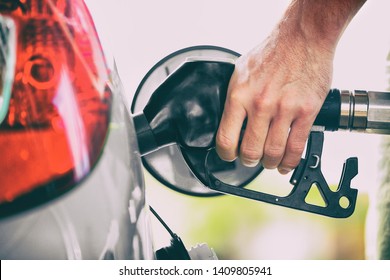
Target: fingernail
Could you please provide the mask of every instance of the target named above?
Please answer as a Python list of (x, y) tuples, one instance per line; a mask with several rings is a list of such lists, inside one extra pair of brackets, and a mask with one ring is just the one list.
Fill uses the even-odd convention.
[(279, 173), (283, 175), (285, 175), (292, 171), (292, 169), (286, 168), (278, 168)]
[(244, 166), (249, 167), (255, 167), (259, 164), (259, 160), (243, 160), (242, 163)]
[(236, 157), (232, 159), (222, 158), (224, 157), (219, 156), (219, 157), (222, 161), (229, 162), (233, 162), (238, 158)]

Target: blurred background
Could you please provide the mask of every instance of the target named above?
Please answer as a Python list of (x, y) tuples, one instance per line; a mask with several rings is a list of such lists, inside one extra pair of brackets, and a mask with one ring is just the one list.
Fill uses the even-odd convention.
[[(177, 193), (159, 183), (145, 171), (145, 181), (148, 201), (176, 234), (181, 237), (187, 248), (203, 242), (213, 248), (220, 259), (369, 259), (375, 257), (376, 221), (376, 192), (382, 177), (380, 170), (381, 144), (386, 136), (360, 134), (344, 132), (330, 133), (325, 134), (322, 168), (325, 176), (330, 184), (338, 185), (344, 159), (353, 156), (359, 157), (359, 173), (351, 185), (359, 190), (358, 201), (355, 213), (347, 219), (334, 219), (234, 197), (224, 196), (209, 198), (197, 198)], [(110, 1), (98, 0), (86, 0), (96, 24), (97, 29), (109, 60), (115, 58), (127, 95), (126, 102), (130, 105), (138, 84), (151, 67), (165, 56), (179, 49), (196, 45), (214, 45), (228, 48), (243, 54), (265, 39), (273, 27), (281, 17), (289, 1), (242, 0), (238, 1), (215, 0), (211, 1), (201, 0), (192, 1), (174, 0), (157, 1), (147, 0), (139, 1), (117, 0)], [(333, 87), (344, 89), (362, 89), (383, 91), (388, 89), (388, 75), (386, 71), (386, 61), (390, 47), (389, 18), (390, 0), (368, 1), (348, 27), (339, 43), (334, 65)], [(288, 178), (273, 171), (266, 171), (252, 184), (264, 186), (271, 192), (287, 195)], [(151, 216), (154, 242), (156, 249), (168, 245), (170, 237), (163, 227)]]

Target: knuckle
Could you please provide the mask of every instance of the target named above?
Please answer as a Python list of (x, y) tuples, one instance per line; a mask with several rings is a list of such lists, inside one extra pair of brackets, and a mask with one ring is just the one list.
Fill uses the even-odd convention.
[(279, 167), (286, 170), (290, 170), (295, 169), (298, 165), (301, 159), (301, 154), (297, 153), (298, 154), (290, 154), (286, 152), (286, 154), (282, 161), (281, 160), (280, 165)]
[(229, 137), (222, 133), (218, 133), (216, 137), (216, 142), (220, 150), (221, 149), (223, 151), (227, 151), (232, 149), (234, 148), (234, 144), (232, 140)]
[(269, 158), (272, 159), (276, 159), (282, 157), (284, 153), (284, 147), (281, 145), (269, 145), (271, 146), (266, 146), (264, 151), (264, 155)]
[(237, 156), (236, 148), (233, 141), (228, 137), (223, 134), (217, 134), (216, 141), (216, 149), (217, 153), (222, 160), (229, 161), (233, 161)]
[(259, 96), (253, 100), (253, 108), (257, 114), (261, 113), (265, 111), (269, 111), (272, 105), (273, 105), (271, 100), (272, 99)]
[(283, 156), (284, 152), (284, 148), (280, 146), (271, 146), (266, 148), (265, 148), (264, 152), (263, 163), (264, 167), (271, 169), (276, 168)]
[(228, 105), (229, 104), (236, 104), (241, 102), (241, 98), (238, 90), (231, 90), (228, 95), (227, 98)]
[(293, 109), (296, 105), (296, 101), (292, 100), (289, 98), (284, 98), (279, 102), (278, 106), (278, 110), (281, 112), (287, 112)]
[(298, 108), (298, 114), (301, 116), (305, 116), (303, 117), (309, 116), (313, 116), (316, 112), (317, 104), (311, 100), (307, 100), (306, 102), (301, 102), (299, 107)]
[(243, 95), (243, 91), (244, 93), (246, 89), (246, 86), (242, 84), (240, 84), (236, 82), (234, 85), (230, 85), (229, 88), (229, 90), (226, 99), (225, 105), (236, 107), (239, 106), (239, 107), (243, 106), (243, 102), (245, 98), (245, 95)]
[(313, 111), (313, 106), (309, 105), (303, 105), (301, 106), (297, 109), (298, 113), (299, 116), (304, 117), (313, 115), (314, 109)]
[(291, 145), (286, 149), (287, 151), (287, 153), (291, 154), (293, 156), (300, 157), (302, 154), (304, 150), (304, 145)]
[(252, 148), (246, 147), (241, 147), (240, 154), (241, 159), (245, 160), (246, 161), (252, 161), (250, 162), (258, 161), (261, 157), (261, 152)]

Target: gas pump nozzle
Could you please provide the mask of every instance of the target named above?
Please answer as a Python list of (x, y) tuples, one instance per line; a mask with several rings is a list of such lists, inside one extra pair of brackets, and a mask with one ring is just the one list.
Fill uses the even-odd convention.
[[(350, 158), (345, 161), (337, 190), (331, 190), (324, 177), (321, 170), (321, 159), (324, 136), (324, 130), (330, 131), (345, 130), (364, 131), (372, 133), (390, 133), (390, 93), (365, 91), (346, 91), (335, 89), (330, 91), (319, 114), (313, 124), (321, 129), (313, 129), (310, 135), (306, 149), (306, 154), (291, 176), (292, 191), (286, 196), (282, 197), (236, 186), (224, 182), (214, 175), (213, 171), (217, 156), (215, 150), (215, 136), (222, 113), (229, 81), (234, 69), (234, 61), (230, 61), (214, 59), (196, 59), (192, 58), (185, 62), (166, 78), (154, 92), (144, 110), (134, 116), (134, 121), (141, 154), (147, 154), (164, 146), (175, 143), (179, 146), (185, 160), (192, 172), (203, 185), (215, 191), (247, 198), (314, 213), (337, 218), (348, 217), (354, 212), (357, 195), (357, 190), (350, 187), (351, 180), (358, 174), (358, 165), (357, 158)], [(315, 205), (307, 202), (306, 198), (313, 185), (317, 186), (326, 205)]]

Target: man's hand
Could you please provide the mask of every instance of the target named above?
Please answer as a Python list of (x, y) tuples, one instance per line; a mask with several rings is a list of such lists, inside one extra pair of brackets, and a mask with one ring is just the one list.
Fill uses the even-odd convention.
[[(280, 173), (286, 174), (297, 166), (303, 152), (312, 125), (325, 99), (330, 87), (332, 76), (332, 68), (334, 53), (338, 40), (347, 24), (363, 4), (364, 0), (330, 0), (310, 1), (298, 0), (292, 2), (281, 21), (264, 43), (238, 59), (230, 82), (224, 111), (216, 138), (218, 155), (224, 160), (231, 161), (239, 156), (243, 164), (249, 166), (256, 166), (260, 161), (265, 168), (278, 168)], [(240, 134), (245, 118), (247, 123), (242, 140)]]
[[(229, 161), (237, 157), (239, 153), (242, 163), (248, 166), (256, 166), (260, 160), (265, 168), (274, 168), (279, 167), (280, 173), (286, 173), (298, 164), (305, 146), (305, 143), (315, 118), (319, 111), (330, 87), (332, 63), (332, 54), (305, 45), (304, 41), (298, 43), (296, 39), (293, 40), (294, 47), (287, 38), (281, 39), (278, 34), (274, 34), (267, 41), (265, 45), (256, 48), (246, 55), (239, 58), (229, 86), (228, 94), (223, 115), (217, 137), (217, 150), (221, 158)], [(247, 118), (247, 124), (241, 144), (239, 145), (240, 131), (245, 118)]]

